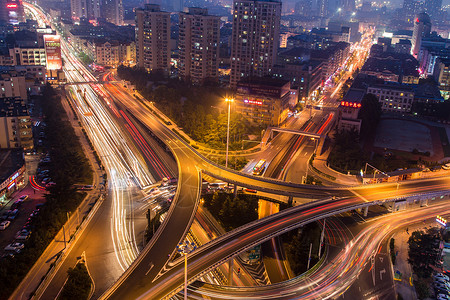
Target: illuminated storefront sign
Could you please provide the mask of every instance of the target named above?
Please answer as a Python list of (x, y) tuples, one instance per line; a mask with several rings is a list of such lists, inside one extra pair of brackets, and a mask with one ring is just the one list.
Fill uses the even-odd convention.
[(61, 49), (61, 45), (60, 36), (58, 35), (44, 35), (44, 41), (46, 54), (47, 66), (47, 70), (59, 70), (62, 68)]
[(244, 103), (248, 104), (257, 105), (263, 105), (263, 101), (259, 100), (254, 100), (244, 99)]
[(342, 101), (341, 104), (341, 106), (350, 107), (357, 108), (361, 108), (361, 103), (352, 102)]

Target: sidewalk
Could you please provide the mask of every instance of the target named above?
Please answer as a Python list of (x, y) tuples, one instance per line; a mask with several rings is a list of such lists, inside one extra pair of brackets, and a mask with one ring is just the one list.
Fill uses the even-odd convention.
[[(85, 218), (91, 210), (92, 206), (101, 195), (100, 189), (95, 189), (92, 191), (88, 192), (75, 213), (70, 217), (64, 226), (57, 234), (51, 243), (47, 247), (16, 289), (10, 297), (10, 299), (28, 299), (36, 290), (41, 284), (43, 280), (60, 256), (64, 249), (69, 250), (70, 246), (74, 244), (72, 239), (72, 243), (68, 243), (72, 236), (77, 230), (79, 226), (81, 231), (87, 222), (83, 222), (84, 220), (89, 221), (89, 218)], [(99, 167), (93, 153), (87, 141), (82, 132), (77, 120), (74, 120), (74, 115), (65, 98), (63, 98), (62, 103), (71, 124), (74, 129), (76, 134), (79, 138), (80, 142), (92, 168), (93, 172), (93, 185), (99, 187), (102, 180), (103, 172)], [(66, 249), (64, 240), (68, 244)], [(63, 257), (60, 261), (64, 259)]]
[(408, 233), (404, 230), (397, 232), (391, 237), (395, 239), (396, 263), (393, 267), (394, 273), (401, 274), (401, 279), (394, 281), (396, 292), (402, 295), (403, 299), (409, 299), (413, 300), (418, 298), (417, 297), (414, 286), (412, 286), (410, 282), (412, 274), (412, 269), (408, 262), (408, 241), (411, 232), (421, 229), (425, 226), (421, 225), (408, 228)]

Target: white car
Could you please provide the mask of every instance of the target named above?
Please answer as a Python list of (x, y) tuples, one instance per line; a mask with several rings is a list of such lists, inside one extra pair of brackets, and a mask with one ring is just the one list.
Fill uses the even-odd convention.
[(10, 225), (10, 221), (4, 221), (0, 223), (0, 230), (4, 230)]
[(4, 250), (9, 251), (19, 251), (24, 248), (24, 244), (22, 243), (14, 243), (7, 245), (4, 249)]
[(27, 195), (23, 195), (20, 197), (19, 198), (20, 201), (26, 201), (24, 200), (28, 199), (29, 196)]

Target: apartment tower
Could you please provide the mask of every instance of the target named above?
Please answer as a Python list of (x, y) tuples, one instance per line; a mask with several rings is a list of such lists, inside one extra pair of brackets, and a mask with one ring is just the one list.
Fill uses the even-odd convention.
[(170, 40), (170, 13), (161, 11), (159, 5), (153, 4), (146, 4), (144, 8), (140, 8), (136, 9), (136, 56), (137, 66), (144, 68), (148, 71), (155, 70), (161, 70), (167, 73), (170, 71), (170, 48), (169, 44)]
[(207, 80), (217, 81), (218, 77), (219, 51), (220, 17), (208, 15), (207, 9), (199, 8), (189, 8), (188, 12), (180, 12), (179, 25), (179, 76), (186, 81), (190, 81), (195, 84), (200, 84)]
[(279, 40), (279, 36), (281, 13), (281, 2), (273, 0), (235, 0), (233, 6), (233, 27), (231, 53), (231, 73), (230, 84), (233, 88), (241, 78), (249, 76), (264, 76), (270, 73), (275, 62)]

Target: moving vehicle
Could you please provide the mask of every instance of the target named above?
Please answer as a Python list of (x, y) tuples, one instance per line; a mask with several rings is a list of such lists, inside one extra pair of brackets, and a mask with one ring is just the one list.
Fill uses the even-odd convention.
[(254, 166), (253, 171), (253, 175), (261, 175), (265, 169), (265, 162), (267, 162), (263, 159), (262, 159)]

